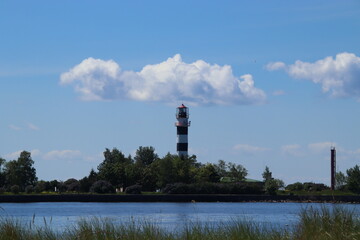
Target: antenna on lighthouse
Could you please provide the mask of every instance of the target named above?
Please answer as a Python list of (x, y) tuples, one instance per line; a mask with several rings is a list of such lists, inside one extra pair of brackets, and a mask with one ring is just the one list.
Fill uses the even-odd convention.
[(176, 117), (177, 121), (175, 125), (177, 129), (177, 152), (179, 157), (186, 156), (188, 156), (188, 128), (190, 125), (190, 121), (188, 121), (189, 115), (189, 109), (183, 104), (177, 108), (176, 113)]

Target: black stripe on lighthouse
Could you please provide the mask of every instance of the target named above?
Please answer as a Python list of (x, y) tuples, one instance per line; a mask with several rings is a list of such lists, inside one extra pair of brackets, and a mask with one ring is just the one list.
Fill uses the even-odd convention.
[(177, 135), (187, 135), (188, 133), (188, 127), (177, 127)]
[(177, 143), (177, 151), (188, 151), (188, 143)]

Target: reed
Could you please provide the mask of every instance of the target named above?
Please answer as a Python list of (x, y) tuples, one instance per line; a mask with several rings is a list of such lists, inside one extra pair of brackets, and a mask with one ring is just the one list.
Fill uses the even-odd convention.
[(20, 222), (18, 219), (7, 217), (0, 218), (0, 240), (91, 240), (118, 240), (122, 239), (131, 240), (198, 240), (202, 239), (219, 240), (231, 240), (235, 239), (254, 240), (306, 240), (310, 239), (319, 240), (342, 239), (340, 240), (360, 239), (360, 223), (359, 216), (355, 212), (339, 207), (329, 208), (324, 207), (317, 209), (313, 208), (303, 209), (299, 214), (299, 222), (291, 228), (277, 228), (258, 224), (250, 220), (238, 219), (228, 222), (213, 224), (205, 224), (194, 222), (189, 222), (175, 231), (169, 231), (162, 228), (155, 224), (144, 221), (140, 222), (133, 220), (128, 223), (116, 223), (110, 219), (93, 217), (93, 218), (79, 220), (74, 226), (69, 226), (60, 232), (56, 231), (51, 228), (51, 224), (44, 219), (44, 223), (41, 227), (34, 225), (34, 219), (29, 223)]

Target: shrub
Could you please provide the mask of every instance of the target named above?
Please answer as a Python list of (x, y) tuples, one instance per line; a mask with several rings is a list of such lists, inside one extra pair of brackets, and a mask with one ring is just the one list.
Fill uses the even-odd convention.
[(137, 184), (135, 185), (130, 186), (125, 189), (125, 193), (130, 194), (141, 194), (142, 188), (142, 186)]
[(17, 194), (20, 192), (20, 187), (17, 185), (13, 185), (13, 187), (12, 185), (10, 189), (12, 193)]
[(205, 183), (188, 184), (180, 183), (170, 184), (166, 185), (162, 192), (170, 194), (262, 194), (263, 192), (262, 187), (263, 186), (255, 183), (238, 182), (240, 183), (230, 183), (224, 184), (207, 182)]
[(4, 194), (6, 192), (6, 188), (4, 187), (0, 187), (0, 194)]
[(103, 180), (98, 180), (100, 181), (96, 181), (92, 186), (91, 185), (90, 192), (94, 193), (98, 193), (102, 194), (107, 193), (115, 193), (115, 189), (111, 184), (110, 182)]
[(304, 189), (304, 187), (302, 183), (298, 182), (292, 184), (290, 184), (286, 186), (286, 190), (291, 191), (300, 191)]
[(29, 185), (25, 187), (25, 193), (27, 193), (28, 194), (33, 192), (34, 191), (34, 187), (31, 185)]

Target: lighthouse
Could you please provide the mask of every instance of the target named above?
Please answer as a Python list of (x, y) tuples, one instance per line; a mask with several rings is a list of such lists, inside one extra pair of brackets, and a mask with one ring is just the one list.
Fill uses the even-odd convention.
[(176, 117), (177, 121), (175, 125), (177, 129), (177, 152), (179, 156), (179, 157), (188, 155), (188, 128), (190, 125), (190, 121), (188, 121), (189, 115), (189, 111), (187, 107), (183, 104), (177, 108), (176, 113)]

